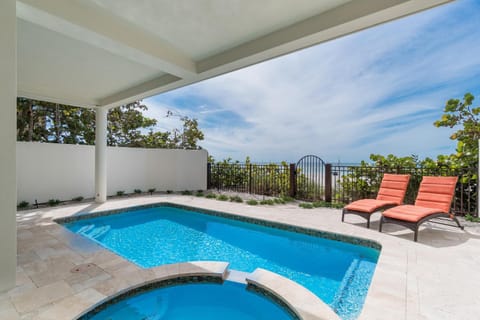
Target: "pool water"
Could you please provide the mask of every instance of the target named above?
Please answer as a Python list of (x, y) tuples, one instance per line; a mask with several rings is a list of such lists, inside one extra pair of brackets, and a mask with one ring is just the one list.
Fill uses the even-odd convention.
[(144, 268), (173, 263), (201, 260), (224, 261), (229, 262), (231, 269), (252, 273), (258, 267), (272, 271), (299, 283), (317, 295), (344, 319), (355, 319), (360, 312), (371, 281), (379, 254), (378, 250), (371, 248), (243, 222), (194, 212), (167, 206), (162, 206), (77, 221), (65, 225), (72, 231), (83, 235)]
[(231, 320), (291, 320), (292, 318), (284, 309), (266, 298), (246, 289), (246, 285), (228, 281), (222, 284), (204, 283), (186, 284), (154, 289), (119, 301), (92, 315), (88, 314), (79, 320), (103, 320), (107, 319), (138, 320), (158, 320), (162, 319), (189, 320), (195, 319), (222, 320), (226, 319)]

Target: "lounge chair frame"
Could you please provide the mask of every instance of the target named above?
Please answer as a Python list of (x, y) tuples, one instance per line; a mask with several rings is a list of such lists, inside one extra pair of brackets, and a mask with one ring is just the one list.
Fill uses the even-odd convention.
[[(382, 232), (383, 223), (388, 223), (397, 224), (405, 227), (413, 231), (414, 231), (414, 241), (417, 242), (418, 238), (418, 234), (419, 228), (423, 223), (433, 219), (439, 218), (443, 220), (446, 218), (455, 222), (460, 229), (464, 231), (464, 226), (462, 226), (457, 218), (453, 214), (439, 213), (435, 213), (427, 216), (423, 218), (416, 222), (407, 221), (386, 217), (382, 215), (379, 226), (379, 232)], [(430, 221), (430, 222), (449, 226), (456, 227), (451, 224), (448, 224), (435, 221)]]
[[(344, 222), (344, 219), (345, 215), (350, 214), (352, 214), (360, 216), (367, 220), (367, 224), (366, 227), (369, 228), (370, 228), (370, 221), (372, 215), (373, 215), (373, 211), (372, 213), (357, 211), (349, 210), (345, 208), (343, 208), (342, 212), (342, 216), (341, 221)], [(384, 206), (375, 211), (374, 212), (378, 211), (382, 211), (396, 206), (397, 205), (388, 205)]]

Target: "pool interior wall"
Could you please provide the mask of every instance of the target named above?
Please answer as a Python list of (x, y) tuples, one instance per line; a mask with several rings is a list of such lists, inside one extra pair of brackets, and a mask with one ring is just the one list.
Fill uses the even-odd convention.
[(78, 320), (121, 319), (129, 320), (146, 319), (204, 319), (215, 320), (226, 319), (237, 320), (257, 319), (299, 320), (298, 315), (280, 300), (258, 287), (228, 281), (224, 281), (220, 278), (209, 276), (187, 276), (156, 282), (133, 289), (119, 295), (101, 304), (78, 318)]
[(327, 303), (344, 319), (354, 319), (359, 313), (363, 304), (379, 254), (379, 245), (372, 241), (325, 232), (212, 211), (164, 203), (151, 206), (82, 215), (59, 220), (71, 230), (90, 238), (127, 259), (145, 268), (163, 264), (197, 260), (215, 260), (230, 261), (232, 269), (251, 272), (258, 266), (280, 274), (295, 281), (309, 289)]

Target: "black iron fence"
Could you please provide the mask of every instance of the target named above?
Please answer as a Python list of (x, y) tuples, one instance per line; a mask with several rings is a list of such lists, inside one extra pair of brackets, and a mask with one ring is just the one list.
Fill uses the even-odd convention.
[(290, 182), (291, 171), (289, 164), (261, 164), (221, 163), (214, 164), (208, 163), (208, 168), (207, 180), (209, 189), (214, 189), (227, 191), (242, 192), (261, 195), (274, 196), (286, 195), (290, 193), (291, 180)]
[(478, 216), (477, 185), (477, 168), (450, 168), (446, 167), (432, 168), (416, 168), (402, 167), (392, 168), (326, 164), (321, 161), (301, 165), (295, 164), (256, 164), (226, 163), (208, 164), (208, 188), (224, 191), (242, 192), (261, 195), (274, 196), (287, 195), (301, 200), (314, 201), (319, 200), (336, 203), (348, 203), (358, 199), (375, 197), (384, 173), (402, 173), (411, 175), (409, 185), (405, 199), (405, 203), (414, 203), (422, 176), (455, 176), (459, 177), (452, 208), (453, 212), (460, 215), (470, 214)]

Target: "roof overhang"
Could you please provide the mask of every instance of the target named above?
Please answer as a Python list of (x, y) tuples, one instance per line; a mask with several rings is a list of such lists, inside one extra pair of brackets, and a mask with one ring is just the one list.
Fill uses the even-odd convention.
[(17, 0), (18, 41), (18, 96), (86, 107), (113, 107), (180, 87), (289, 53), (445, 3), (451, 0), (280, 0), (268, 1), (246, 0), (241, 1), (211, 0), (190, 1), (147, 0), (140, 2), (128, 0)]

